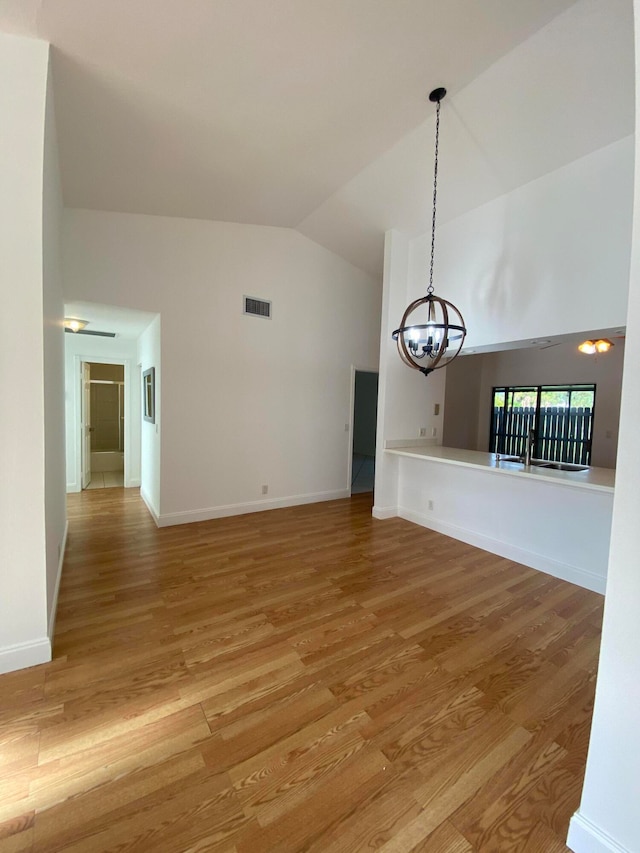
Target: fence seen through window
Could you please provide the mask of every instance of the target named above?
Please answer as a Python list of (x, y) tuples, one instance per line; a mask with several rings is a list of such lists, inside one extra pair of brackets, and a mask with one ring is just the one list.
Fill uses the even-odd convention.
[(491, 414), (490, 451), (511, 455), (523, 455), (528, 432), (533, 429), (535, 438), (533, 456), (537, 458), (589, 465), (591, 461), (592, 436), (596, 385), (567, 385), (563, 386), (540, 386), (494, 387)]

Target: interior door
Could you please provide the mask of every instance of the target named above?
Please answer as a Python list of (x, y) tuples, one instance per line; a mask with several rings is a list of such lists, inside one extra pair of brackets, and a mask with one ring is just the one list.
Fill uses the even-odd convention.
[(117, 383), (98, 382), (92, 381), (91, 386), (91, 449), (95, 452), (107, 451), (111, 452), (122, 450), (120, 443), (120, 412), (119, 387)]
[(82, 488), (86, 489), (91, 480), (91, 403), (90, 364), (86, 362), (81, 362), (81, 379), (82, 383), (81, 404), (81, 458), (82, 480)]
[(377, 414), (378, 386), (378, 373), (373, 371), (364, 371), (356, 370), (354, 380), (353, 432), (352, 447), (351, 482), (351, 494), (367, 492), (373, 492), (375, 477), (376, 434)]

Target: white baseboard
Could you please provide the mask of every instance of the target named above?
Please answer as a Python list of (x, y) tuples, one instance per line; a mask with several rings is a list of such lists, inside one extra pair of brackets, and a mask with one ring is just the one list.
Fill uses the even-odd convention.
[(203, 521), (220, 518), (312, 503), (341, 499), (350, 497), (350, 489), (341, 489), (339, 490), (284, 497), (237, 504), (218, 506), (196, 510), (162, 514), (156, 518), (153, 511), (143, 496), (158, 526), (163, 527)]
[(407, 520), (498, 555), (599, 593), (604, 594), (606, 585), (606, 579), (579, 567), (559, 562), (549, 557), (526, 550), (512, 544), (491, 538), (477, 532), (448, 523), (399, 506), (398, 515)]
[(571, 818), (567, 840), (567, 846), (575, 853), (632, 853), (620, 845), (606, 833), (578, 812)]
[(47, 636), (36, 640), (0, 648), (0, 674), (6, 673), (49, 662), (52, 658), (51, 644)]
[(67, 483), (66, 488), (66, 492), (69, 493), (77, 493), (81, 491), (81, 488), (79, 483), (75, 482), (73, 483)]
[(398, 509), (396, 506), (388, 507), (384, 507), (374, 506), (372, 510), (372, 516), (377, 519), (382, 520), (392, 518), (398, 516)]
[(140, 495), (153, 519), (157, 527), (163, 526), (160, 523), (158, 514), (150, 498), (146, 493), (142, 487), (140, 489)]
[(141, 486), (141, 482), (139, 477), (135, 477), (137, 478), (132, 478), (125, 480), (124, 485), (125, 488), (137, 488)]
[(62, 541), (60, 547), (60, 553), (57, 571), (56, 583), (50, 609), (48, 616), (48, 635), (51, 646), (53, 642), (53, 635), (55, 627), (59, 589), (61, 580), (69, 526), (68, 520), (66, 520)]

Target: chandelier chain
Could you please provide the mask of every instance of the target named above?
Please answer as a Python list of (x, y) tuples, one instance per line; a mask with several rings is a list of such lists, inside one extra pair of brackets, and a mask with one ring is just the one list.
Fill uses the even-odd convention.
[(434, 169), (433, 196), (432, 229), (430, 267), (429, 285), (427, 291), (428, 295), (434, 293), (433, 280), (435, 242), (436, 216), (437, 190), (438, 166), (439, 134), (441, 101), (437, 100), (436, 121), (435, 146)]
[(429, 100), (436, 105), (434, 170), (433, 175), (433, 200), (429, 281), (426, 295), (411, 302), (405, 310), (398, 328), (391, 335), (397, 344), (399, 356), (408, 367), (418, 370), (426, 376), (437, 369), (445, 367), (459, 355), (466, 339), (467, 331), (462, 314), (454, 304), (435, 295), (433, 286), (439, 157), (439, 138), (441, 101), (447, 93), (443, 86), (430, 91)]

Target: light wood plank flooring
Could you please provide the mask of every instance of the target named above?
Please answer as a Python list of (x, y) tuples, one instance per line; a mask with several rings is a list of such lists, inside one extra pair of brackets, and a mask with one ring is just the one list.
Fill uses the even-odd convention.
[(0, 677), (0, 852), (58, 853), (105, 851), (236, 851), (384, 851), (562, 853), (571, 813), (578, 807), (589, 734), (601, 619), (602, 597), (401, 520), (372, 521), (369, 496), (157, 530), (135, 490), (108, 490), (71, 495), (69, 543), (60, 594), (53, 663)]

